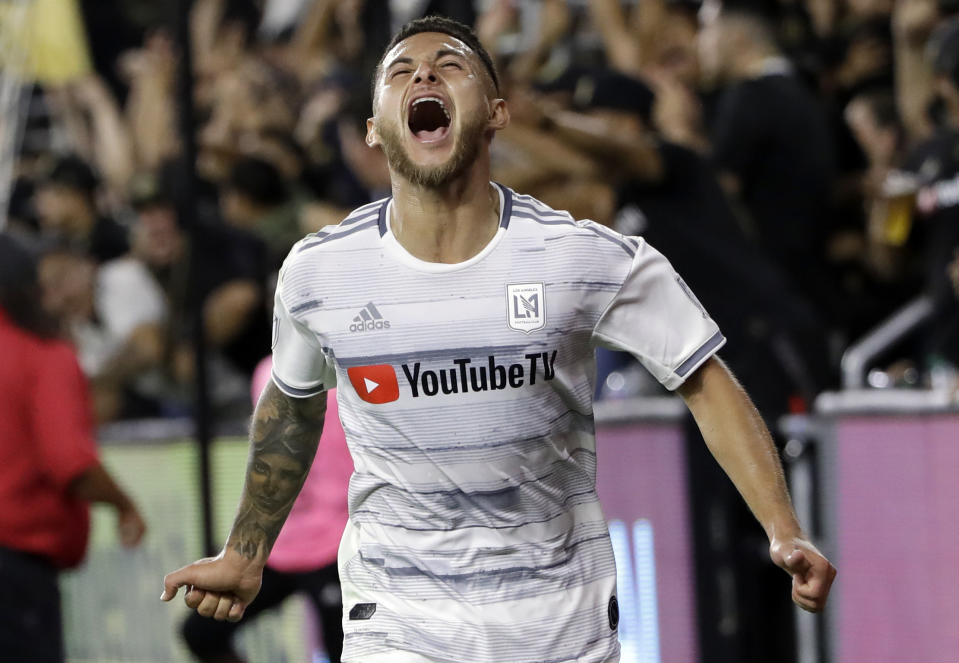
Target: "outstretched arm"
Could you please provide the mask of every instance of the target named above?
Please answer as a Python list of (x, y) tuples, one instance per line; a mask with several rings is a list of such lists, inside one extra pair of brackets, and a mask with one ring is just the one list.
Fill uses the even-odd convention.
[(304, 482), (315, 454), (325, 418), (327, 393), (302, 399), (292, 398), (281, 392), (272, 382), (267, 385), (256, 407), (251, 428), (251, 447), (244, 490), (235, 520), (225, 547), (218, 556), (197, 561), (165, 576), (162, 600), (170, 601), (181, 586), (188, 586), (186, 604), (204, 616), (238, 621), (259, 590), (263, 569), (275, 541)]
[(792, 600), (805, 610), (816, 612), (823, 609), (836, 571), (830, 562), (807, 540), (795, 515), (787, 489), (783, 470), (769, 432), (747, 394), (719, 359), (711, 358), (678, 390), (693, 415), (711, 452), (731, 479), (766, 532), (770, 545), (770, 554), (773, 561), (793, 577)]

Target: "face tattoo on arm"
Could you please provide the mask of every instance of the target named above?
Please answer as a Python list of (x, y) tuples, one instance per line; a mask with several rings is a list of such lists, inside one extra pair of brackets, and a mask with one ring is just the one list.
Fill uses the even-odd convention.
[(249, 559), (266, 559), (310, 469), (324, 423), (327, 398), (326, 392), (304, 399), (292, 398), (284, 394), (271, 382), (266, 387), (255, 410), (251, 430), (251, 449), (244, 491), (237, 518), (227, 544), (229, 548)]

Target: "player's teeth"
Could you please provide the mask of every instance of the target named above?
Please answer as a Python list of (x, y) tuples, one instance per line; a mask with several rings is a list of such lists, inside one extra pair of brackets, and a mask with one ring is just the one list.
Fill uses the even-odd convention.
[(443, 112), (447, 122), (451, 122), (451, 117), (449, 112), (447, 109), (443, 100), (437, 97), (424, 97), (415, 100), (412, 105), (411, 109), (415, 107), (422, 102), (431, 101), (435, 102), (439, 104)]
[(444, 103), (441, 99), (434, 97), (426, 97), (415, 100), (413, 106), (417, 105), (422, 102), (429, 101), (433, 101), (439, 104), (443, 109), (445, 114), (446, 108)]

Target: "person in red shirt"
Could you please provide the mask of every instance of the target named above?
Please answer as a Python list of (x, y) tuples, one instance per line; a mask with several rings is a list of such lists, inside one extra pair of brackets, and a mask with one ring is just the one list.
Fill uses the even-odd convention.
[(59, 663), (64, 657), (57, 570), (77, 566), (85, 554), (89, 529), (89, 502), (107, 502), (116, 508), (119, 538), (126, 547), (139, 544), (146, 527), (135, 505), (99, 462), (87, 384), (71, 347), (56, 339), (56, 324), (42, 314), (35, 265), (30, 255), (11, 238), (0, 233), (0, 650), (3, 660)]

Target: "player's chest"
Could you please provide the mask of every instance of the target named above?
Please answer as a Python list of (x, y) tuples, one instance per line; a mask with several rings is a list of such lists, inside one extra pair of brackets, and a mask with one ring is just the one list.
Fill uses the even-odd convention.
[(440, 279), (427, 283), (419, 281), (366, 290), (358, 296), (329, 302), (310, 319), (310, 325), (321, 338), (324, 345), (333, 349), (339, 357), (377, 349), (381, 351), (403, 347), (448, 346), (452, 343), (466, 343), (479, 346), (500, 344), (513, 345), (534, 342), (555, 334), (567, 332), (577, 324), (578, 303), (574, 293), (551, 281), (546, 274), (529, 273), (525, 274), (500, 275), (495, 279)]
[(360, 399), (375, 404), (391, 402), (405, 396), (424, 401), (432, 397), (463, 398), (471, 394), (504, 394), (548, 385), (555, 375), (557, 366), (573, 358), (563, 348), (577, 322), (575, 303), (543, 274), (524, 273), (466, 280), (458, 275), (430, 282), (419, 281), (392, 292), (372, 292), (337, 309), (326, 309), (322, 343), (345, 383), (347, 377)]
[(323, 293), (323, 305), (311, 316), (310, 325), (322, 338), (323, 345), (333, 349), (337, 356), (348, 356), (374, 349), (385, 351), (398, 348), (448, 347), (455, 343), (474, 346), (527, 344), (575, 327), (582, 302), (575, 288), (570, 287), (568, 270), (551, 260), (546, 250), (534, 250), (543, 244), (510, 242), (485, 260), (468, 268), (436, 273), (420, 273), (383, 258), (360, 278), (344, 279), (339, 285)]

